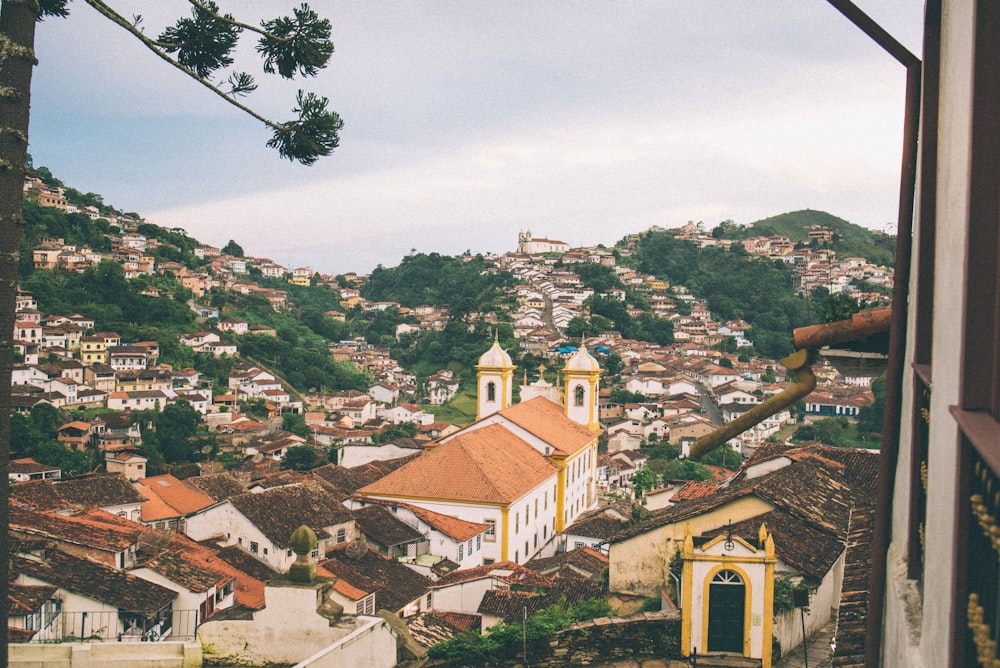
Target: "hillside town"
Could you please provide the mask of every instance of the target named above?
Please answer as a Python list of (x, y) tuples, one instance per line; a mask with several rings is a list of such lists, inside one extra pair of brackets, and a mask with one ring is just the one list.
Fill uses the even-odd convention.
[[(292, 663), (361, 633), (384, 650), (370, 665), (390, 666), (421, 659), (432, 646), (471, 630), (483, 632), (559, 602), (614, 598), (622, 612), (695, 610), (679, 641), (691, 647), (748, 654), (767, 666), (848, 610), (861, 582), (874, 500), (877, 455), (867, 450), (785, 441), (799, 425), (831, 417), (854, 419), (873, 402), (871, 368), (844, 372), (820, 358), (813, 366), (819, 383), (798, 407), (785, 407), (728, 442), (738, 460), (711, 468), (712, 481), (652, 477), (654, 484), (636, 484), (649, 468), (648, 447), (669, 443), (686, 459), (692, 444), (791, 386), (779, 362), (740, 353), (754, 346), (747, 321), (715, 319), (704, 298), (623, 264), (636, 239), (615, 248), (577, 248), (522, 231), (515, 251), (487, 258), (491, 271), (512, 276), (510, 324), (520, 352), (542, 360), (537, 377), (522, 376), (495, 333), (472, 370), (442, 369), (422, 379), (364, 338), (329, 341), (330, 358), (353, 366), (371, 380), (367, 392), (307, 390), (241, 354), (250, 337), (279, 337), (278, 331), (213, 306), (213, 294), (261, 295), (276, 313), (295, 307), (287, 292), (255, 283), (252, 273), (337, 293), (340, 307), (323, 315), (342, 320), (347, 312), (397, 311), (410, 319), (396, 327), (396, 337), (444, 329), (450, 316), (440, 306), (409, 307), (362, 297), (366, 275), (331, 276), (197, 244), (193, 253), (208, 262), (202, 271), (151, 254), (164, 243), (144, 220), (72, 207), (59, 190), (31, 177), (25, 196), (46, 207), (108, 221), (111, 251), (99, 252), (47, 237), (32, 249), (34, 272), (82, 272), (113, 261), (128, 279), (169, 274), (188, 290), (197, 327), (170, 341), (124, 341), (83, 313), (44, 313), (30, 291), (18, 292), (12, 405), (25, 416), (45, 404), (66, 418), (55, 429), (66, 450), (98, 453), (99, 470), (76, 476), (15, 453), (11, 466), (10, 535), (15, 544), (9, 620), (12, 641), (31, 644), (72, 637), (114, 642), (200, 639), (220, 662)], [(802, 293), (821, 287), (869, 305), (884, 297), (857, 289), (858, 281), (890, 288), (891, 270), (832, 252), (830, 230), (810, 229), (808, 245), (773, 236), (736, 241), (716, 238), (689, 222), (669, 232), (703, 246), (741, 244), (749, 256), (787, 262)], [(602, 265), (649, 300), (649, 314), (672, 323), (673, 344), (631, 340), (614, 331), (592, 332), (575, 341), (566, 331), (594, 296), (626, 301), (625, 289), (594, 293), (572, 269), (577, 264)], [(201, 462), (196, 471), (147, 475), (142, 426), (178, 404), (193, 409), (221, 459)], [(293, 631), (281, 619), (302, 602), (284, 578), (311, 561), (309, 582), (322, 582), (325, 612)], [(736, 622), (710, 612), (703, 592), (735, 577), (753, 594), (752, 612)], [(223, 387), (196, 371), (160, 362), (162, 347), (188, 347), (193, 355), (235, 361)], [(459, 396), (464, 382), (474, 382), (475, 418), (465, 425), (437, 419), (434, 410)], [(801, 627), (790, 602), (774, 603), (776, 589), (807, 588), (813, 600)], [(306, 470), (287, 466), (286, 455), (304, 447), (324, 451), (328, 463)], [(277, 629), (297, 639), (281, 649), (265, 641)], [(409, 425), (411, 438), (381, 438), (399, 425)], [(857, 629), (845, 623), (839, 633), (846, 648)], [(377, 611), (388, 612), (399, 623), (381, 624)], [(150, 288), (146, 300), (174, 299)], [(288, 415), (307, 427), (293, 434)]]

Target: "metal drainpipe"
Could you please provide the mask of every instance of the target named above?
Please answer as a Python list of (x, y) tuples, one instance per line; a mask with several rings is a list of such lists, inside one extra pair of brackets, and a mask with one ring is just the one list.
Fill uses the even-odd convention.
[(796, 382), (791, 386), (748, 411), (731, 422), (694, 442), (690, 449), (690, 456), (696, 458), (701, 457), (736, 436), (809, 394), (816, 387), (816, 378), (809, 365), (810, 350), (801, 349), (781, 360), (780, 364), (795, 374)]
[[(899, 454), (900, 423), (902, 408), (902, 385), (907, 323), (907, 312), (917, 170), (917, 160), (922, 88), (922, 61), (910, 52), (849, 0), (829, 0), (827, 1), (904, 66), (907, 74), (904, 125), (900, 181), (896, 257), (893, 292), (894, 309), (890, 334), (885, 405), (885, 424), (882, 438), (869, 587), (869, 608), (866, 623), (865, 668), (876, 668), (880, 663), (888, 549), (892, 522), (892, 503), (896, 470)], [(925, 11), (925, 41), (928, 21), (932, 14), (940, 13), (940, 0), (927, 0)]]

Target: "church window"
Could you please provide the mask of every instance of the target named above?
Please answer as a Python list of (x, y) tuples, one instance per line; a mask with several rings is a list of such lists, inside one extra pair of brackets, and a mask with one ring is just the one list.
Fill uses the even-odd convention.
[(577, 385), (574, 392), (574, 405), (581, 408), (584, 404), (585, 391), (583, 385)]
[(489, 382), (487, 385), (487, 400), (491, 402), (496, 401), (496, 384), (493, 382)]

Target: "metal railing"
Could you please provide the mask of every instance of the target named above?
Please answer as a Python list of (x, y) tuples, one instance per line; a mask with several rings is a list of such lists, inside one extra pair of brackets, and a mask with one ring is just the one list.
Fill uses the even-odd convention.
[(69, 612), (63, 610), (45, 618), (44, 626), (36, 631), (29, 642), (37, 643), (84, 642), (155, 642), (167, 640), (195, 640), (196, 630), (200, 622), (198, 610), (85, 611)]

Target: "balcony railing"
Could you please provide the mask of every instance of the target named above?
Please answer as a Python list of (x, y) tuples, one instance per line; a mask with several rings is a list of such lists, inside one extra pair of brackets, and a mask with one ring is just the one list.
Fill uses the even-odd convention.
[(199, 622), (199, 610), (123, 611), (113, 611), (69, 612), (61, 611), (45, 619), (45, 625), (32, 636), (29, 642), (34, 643), (84, 642), (156, 642), (166, 640), (194, 640)]

